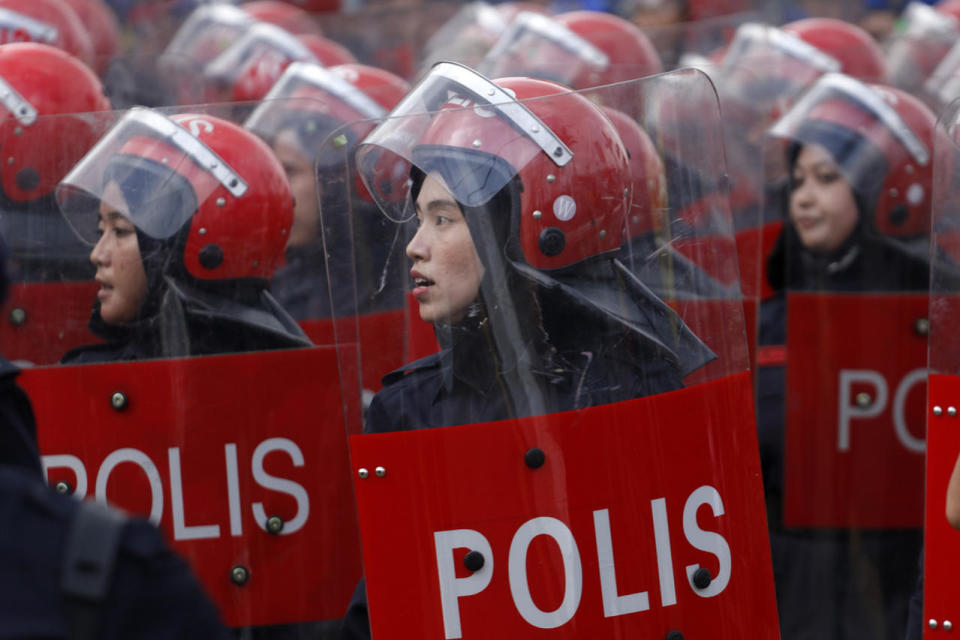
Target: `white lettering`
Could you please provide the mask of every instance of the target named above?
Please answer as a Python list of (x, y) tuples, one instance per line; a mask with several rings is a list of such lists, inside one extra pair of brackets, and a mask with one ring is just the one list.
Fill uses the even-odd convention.
[[(493, 572), (493, 555), (491, 547), (487, 539), (477, 531), (465, 529), (434, 532), (435, 546), (445, 637), (448, 640), (462, 637), (461, 622), (458, 601), (460, 597), (472, 596), (480, 592), (489, 585)], [(484, 558), (484, 566), (466, 578), (457, 578), (454, 564), (453, 549), (466, 548), (481, 553)]]
[(195, 525), (189, 526), (185, 525), (185, 513), (181, 473), (179, 448), (173, 447), (168, 449), (168, 459), (170, 479), (171, 504), (174, 532), (174, 540), (185, 540), (215, 538), (220, 537), (220, 527), (216, 525)]
[[(521, 616), (529, 623), (537, 628), (550, 629), (563, 625), (573, 617), (579, 605), (582, 592), (582, 567), (576, 542), (569, 528), (562, 521), (549, 517), (539, 517), (524, 523), (515, 534), (509, 551), (508, 566), (509, 583), (514, 602)], [(526, 563), (528, 548), (533, 539), (541, 535), (547, 535), (557, 543), (563, 560), (565, 580), (564, 598), (558, 608), (551, 612), (545, 612), (539, 609), (533, 601), (529, 589)]]
[[(718, 574), (713, 577), (708, 587), (704, 589), (694, 589), (696, 594), (705, 598), (715, 596), (722, 592), (728, 584), (731, 573), (731, 557), (729, 545), (719, 533), (701, 530), (697, 521), (697, 514), (701, 505), (709, 505), (715, 517), (723, 515), (724, 511), (722, 500), (717, 490), (713, 487), (705, 485), (698, 488), (688, 497), (683, 510), (683, 526), (685, 537), (694, 548), (715, 555), (719, 562)], [(693, 564), (685, 567), (689, 583), (693, 586), (693, 575), (699, 569), (699, 565)]]
[(917, 384), (926, 380), (927, 376), (927, 369), (919, 368), (908, 373), (897, 387), (894, 397), (893, 410), (893, 417), (895, 432), (899, 440), (907, 450), (916, 453), (924, 453), (926, 446), (925, 440), (913, 436), (906, 422), (905, 409), (906, 399), (911, 389)]
[(618, 594), (615, 563), (610, 529), (609, 510), (605, 509), (593, 511), (603, 607), (605, 617), (610, 617), (649, 610), (649, 599), (648, 592), (644, 591), (622, 596)]
[[(285, 438), (270, 438), (259, 444), (254, 452), (252, 460), (252, 469), (255, 481), (262, 487), (290, 495), (297, 501), (297, 511), (296, 516), (285, 522), (281, 534), (286, 535), (296, 532), (304, 525), (309, 515), (309, 496), (303, 487), (299, 484), (290, 480), (275, 477), (267, 474), (263, 467), (263, 461), (267, 454), (273, 451), (284, 451), (289, 455), (295, 466), (301, 467), (305, 464), (302, 452), (294, 442)], [(265, 530), (268, 517), (262, 503), (256, 502), (251, 505), (255, 519), (259, 526)]]
[[(855, 419), (863, 419), (876, 417), (885, 409), (888, 399), (888, 389), (887, 384), (883, 377), (877, 372), (869, 370), (850, 370), (842, 369), (839, 374), (840, 396), (838, 404), (838, 435), (837, 445), (839, 451), (848, 451), (850, 447), (850, 420)], [(868, 407), (860, 407), (851, 402), (851, 391), (854, 383), (864, 383), (872, 385), (875, 390), (876, 396)]]
[(145, 473), (151, 487), (151, 508), (149, 516), (149, 520), (155, 524), (159, 524), (163, 509), (163, 488), (158, 470), (150, 458), (143, 452), (133, 448), (122, 448), (113, 452), (106, 457), (101, 465), (97, 475), (95, 492), (96, 500), (104, 505), (108, 503), (106, 493), (109, 475), (117, 465), (126, 462), (131, 462), (139, 466)]

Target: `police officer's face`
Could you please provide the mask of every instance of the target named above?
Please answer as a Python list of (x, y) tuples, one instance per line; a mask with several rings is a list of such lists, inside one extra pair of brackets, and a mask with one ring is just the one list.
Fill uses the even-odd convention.
[(108, 324), (117, 324), (129, 322), (135, 318), (146, 295), (147, 282), (134, 225), (128, 220), (129, 210), (121, 191), (116, 182), (109, 182), (104, 192), (100, 205), (98, 228), (100, 238), (90, 254), (90, 259), (97, 268), (95, 278), (100, 286), (97, 296), (101, 305), (101, 317)]
[(447, 189), (441, 177), (434, 173), (426, 177), (416, 202), (416, 210), (419, 227), (406, 249), (406, 254), (414, 261), (410, 273), (414, 283), (413, 295), (418, 300), (421, 319), (428, 322), (456, 323), (463, 319), (470, 304), (477, 298), (484, 268), (478, 257), (467, 223), (459, 206)]
[(292, 247), (305, 245), (317, 237), (319, 224), (319, 214), (314, 167), (311, 158), (306, 155), (297, 142), (296, 133), (292, 130), (286, 130), (277, 135), (273, 148), (285, 171), (295, 200), (294, 219), (287, 246)]
[(793, 188), (790, 197), (790, 220), (794, 225), (804, 247), (815, 252), (829, 252), (838, 249), (855, 229), (858, 219), (858, 211), (852, 189), (827, 151), (819, 145), (805, 145), (801, 150), (794, 165), (792, 178)]

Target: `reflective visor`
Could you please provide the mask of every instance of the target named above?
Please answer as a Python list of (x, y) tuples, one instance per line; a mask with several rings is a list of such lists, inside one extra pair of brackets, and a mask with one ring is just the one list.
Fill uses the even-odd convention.
[(896, 112), (876, 90), (850, 77), (840, 74), (826, 74), (770, 130), (770, 136), (830, 147), (839, 141), (830, 138), (827, 130), (845, 130), (853, 134), (844, 146), (842, 156), (836, 158), (841, 169), (854, 184), (869, 178), (867, 174), (876, 168), (875, 159), (877, 152), (892, 152), (891, 146), (898, 146), (919, 165), (924, 166), (930, 161), (930, 151)]
[(520, 12), (477, 68), (487, 77), (497, 77), (523, 75), (547, 79), (570, 86), (575, 79), (586, 70), (601, 71), (610, 65), (608, 55), (570, 29), (547, 16), (531, 12)]
[[(306, 62), (294, 62), (284, 72), (243, 126), (266, 139), (272, 138), (278, 123), (277, 110), (288, 111), (290, 107), (289, 99), (311, 98), (327, 104), (335, 102), (341, 103), (354, 112), (350, 119), (365, 119), (382, 118), (387, 112), (375, 101), (354, 85), (337, 73), (320, 65)], [(320, 111), (320, 103), (315, 109)]]
[(303, 60), (316, 62), (316, 58), (307, 47), (294, 36), (286, 31), (271, 24), (259, 23), (250, 28), (235, 42), (206, 66), (204, 73), (207, 77), (232, 81), (251, 64), (262, 60), (274, 60), (281, 62)]
[[(566, 144), (523, 104), (493, 82), (469, 68), (454, 63), (438, 63), (379, 126), (364, 139), (357, 152), (357, 167), (366, 186), (385, 214), (392, 220), (401, 221), (411, 218), (414, 213), (408, 202), (410, 169), (413, 164), (426, 173), (439, 168), (429, 163), (461, 160), (470, 153), (472, 170), (465, 173), (461, 167), (458, 180), (450, 173), (444, 176), (455, 198), (464, 206), (480, 206), (501, 190), (514, 175), (533, 158), (542, 153), (558, 166), (565, 166), (574, 156)], [(486, 162), (490, 170), (483, 173), (475, 169)]]
[(200, 64), (205, 64), (217, 56), (230, 46), (245, 30), (255, 23), (254, 19), (243, 10), (228, 4), (203, 5), (194, 10), (176, 33), (160, 57), (160, 64), (170, 64), (185, 60)]
[[(91, 244), (96, 243), (98, 210), (108, 183), (117, 182), (125, 202), (106, 202), (115, 211), (130, 211), (130, 219), (138, 229), (152, 238), (168, 238), (178, 231), (194, 212), (217, 188), (222, 187), (235, 197), (241, 197), (248, 190), (245, 181), (213, 151), (188, 130), (158, 112), (138, 107), (130, 110), (79, 162), (56, 188), (56, 198), (62, 212), (80, 238)], [(190, 127), (202, 127), (209, 124), (200, 118), (188, 122)], [(188, 184), (191, 193), (182, 193)]]
[(36, 42), (54, 45), (58, 42), (59, 33), (56, 27), (48, 23), (40, 21), (20, 13), (6, 9), (0, 7), (0, 42), (4, 43), (17, 42)]

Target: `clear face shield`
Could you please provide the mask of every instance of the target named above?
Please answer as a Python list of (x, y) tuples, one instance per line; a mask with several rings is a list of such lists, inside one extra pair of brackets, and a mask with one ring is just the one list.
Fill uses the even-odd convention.
[[(119, 212), (128, 211), (131, 222), (147, 236), (157, 239), (169, 238), (183, 227), (200, 205), (221, 185), (236, 197), (242, 196), (247, 187), (243, 179), (214, 152), (183, 127), (157, 112), (135, 107), (65, 176), (57, 190), (57, 200), (66, 218), (80, 238), (92, 245), (97, 243), (101, 203)], [(187, 179), (190, 190), (170, 188), (178, 176)], [(114, 182), (121, 188), (107, 188)]]
[(172, 70), (189, 67), (195, 70), (200, 68), (225, 50), (251, 26), (255, 23), (254, 19), (240, 8), (224, 3), (203, 5), (194, 10), (178, 30), (159, 58), (160, 67)]
[(516, 75), (525, 75), (547, 79), (572, 87), (576, 79), (592, 72), (600, 72), (609, 67), (610, 63), (608, 56), (588, 41), (547, 16), (531, 12), (521, 12), (514, 19), (508, 28), (478, 66), (479, 71), (489, 77), (500, 77)]
[[(599, 570), (594, 552), (575, 553), (568, 541), (593, 532), (593, 507), (568, 509), (572, 496), (563, 485), (585, 471), (594, 447), (653, 452), (650, 468), (666, 469), (683, 456), (665, 442), (684, 431), (687, 442), (707, 442), (681, 428), (636, 429), (636, 425), (687, 421), (671, 407), (649, 404), (722, 388), (732, 377), (745, 384), (737, 406), (752, 407), (747, 368), (741, 299), (716, 283), (737, 283), (729, 210), (721, 197), (699, 209), (690, 205), (722, 176), (722, 132), (701, 137), (672, 117), (686, 105), (710, 131), (721, 122), (715, 91), (703, 74), (687, 70), (632, 82), (636, 102), (613, 107), (644, 114), (632, 122), (650, 138), (650, 167), (663, 166), (668, 195), (636, 185), (621, 135), (597, 104), (618, 105), (608, 86), (580, 93), (528, 79), (511, 78), (493, 82), (464, 67), (440, 64), (358, 147), (355, 166), (385, 218), (403, 226), (408, 241), (401, 285), (411, 301), (409, 364), (388, 375), (366, 411), (366, 435), (351, 438), (353, 470), (364, 549), (366, 586), (373, 636), (384, 635), (409, 610), (406, 629), (417, 635), (522, 635), (530, 629), (569, 626), (574, 611), (603, 637), (650, 634), (667, 622), (658, 614), (605, 619), (600, 587), (584, 577)], [(700, 586), (721, 591), (730, 566), (751, 606), (728, 590), (731, 623), (752, 618), (750, 624), (776, 627), (772, 593), (764, 570), (734, 551), (730, 561), (701, 558)], [(559, 557), (550, 541), (536, 550), (525, 541), (536, 523), (524, 528), (514, 546), (513, 583), (497, 549), (509, 549), (515, 531), (536, 514), (544, 514), (571, 529)], [(705, 454), (697, 485), (717, 486), (729, 504), (758, 499), (757, 487), (722, 479), (724, 465), (706, 461), (718, 450), (706, 445), (683, 448)], [(639, 495), (691, 495), (670, 473), (641, 474), (651, 487), (616, 484), (632, 504)], [(458, 513), (441, 505), (458, 505), (490, 481), (521, 487), (507, 492), (509, 504), (483, 500)], [(691, 584), (693, 570), (676, 582), (676, 598), (692, 608), (685, 634), (702, 619), (692, 611), (707, 603)], [(726, 530), (732, 549), (767, 536), (762, 523), (741, 521)], [(471, 444), (485, 443), (459, 476), (446, 466)], [(400, 573), (389, 570), (385, 552), (392, 543), (408, 550)], [(510, 440), (531, 456), (514, 468), (494, 461), (496, 456), (510, 457)], [(626, 237), (626, 216), (658, 219), (633, 228), (637, 237)], [(716, 423), (705, 431), (730, 435), (740, 427)], [(543, 471), (536, 489), (517, 473)], [(356, 270), (361, 271), (366, 246), (354, 245)], [(650, 514), (644, 509), (624, 509), (632, 523)], [(631, 438), (643, 434), (654, 440), (634, 450)], [(576, 428), (584, 438), (579, 444), (566, 439)], [(511, 591), (529, 595), (512, 605)], [(606, 511), (595, 516), (605, 532)], [(349, 344), (351, 329), (337, 327)], [(721, 406), (704, 396), (704, 406)], [(402, 603), (388, 594), (405, 593)]]
[(888, 79), (891, 85), (911, 92), (920, 90), (927, 79), (947, 53), (960, 35), (960, 26), (955, 18), (920, 2), (910, 2), (903, 11), (901, 19), (903, 26), (893, 37), (886, 56), (888, 68)]
[(316, 62), (316, 58), (309, 49), (294, 36), (280, 28), (270, 24), (260, 23), (251, 27), (234, 43), (206, 65), (203, 72), (208, 80), (228, 86), (233, 84), (244, 74), (255, 68), (262, 69), (264, 74), (274, 73), (277, 77), (283, 68), (293, 60)]

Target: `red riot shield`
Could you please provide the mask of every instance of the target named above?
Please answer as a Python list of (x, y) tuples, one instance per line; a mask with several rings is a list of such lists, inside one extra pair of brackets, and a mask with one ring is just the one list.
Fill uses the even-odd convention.
[[(64, 357), (70, 365), (26, 367), (19, 379), (34, 407), (40, 451), (49, 483), (65, 493), (106, 503), (155, 522), (177, 552), (183, 555), (217, 604), (224, 622), (233, 627), (289, 625), (297, 632), (337, 628), (362, 571), (355, 507), (351, 492), (347, 437), (363, 428), (358, 340), (335, 340), (336, 321), (314, 332), (313, 344), (267, 287), (292, 229), (291, 194), (282, 168), (266, 144), (227, 120), (238, 104), (191, 107), (192, 117), (143, 109), (103, 115), (117, 123), (63, 176), (57, 194), (65, 229), (74, 229), (93, 280), (78, 280), (56, 260), (61, 230), (42, 218), (25, 219), (29, 242), (18, 248), (15, 265), (49, 276), (47, 280), (15, 283), (6, 319), (23, 321), (3, 336), (5, 355), (44, 365), (60, 361), (68, 347), (81, 345)], [(188, 253), (177, 239), (188, 237), (218, 242), (219, 258), (191, 272)], [(142, 271), (141, 300), (130, 316), (117, 317), (117, 309), (137, 287), (111, 268), (122, 258), (131, 272)], [(323, 260), (313, 275), (320, 299), (333, 299)], [(231, 266), (244, 282), (200, 278), (223, 264)], [(377, 332), (394, 319), (377, 316), (364, 331)]]
[(929, 386), (926, 413), (927, 424), (925, 525), (925, 551), (923, 585), (923, 638), (937, 638), (952, 630), (960, 619), (956, 587), (952, 578), (953, 569), (960, 563), (960, 519), (958, 515), (958, 481), (957, 460), (960, 447), (955, 423), (960, 402), (960, 343), (957, 339), (956, 322), (960, 315), (960, 302), (956, 273), (957, 255), (954, 251), (957, 225), (960, 220), (958, 171), (960, 155), (960, 138), (957, 134), (957, 115), (960, 103), (953, 101), (939, 117), (935, 154), (935, 203), (933, 225), (934, 250), (931, 282), (930, 315)]
[(794, 527), (912, 528), (922, 525), (922, 508), (917, 496), (923, 491), (927, 335), (928, 327), (927, 294), (874, 294), (852, 295), (792, 292), (788, 295), (785, 498), (784, 525)]
[[(523, 241), (527, 220), (549, 219), (575, 250), (583, 250), (571, 220), (590, 219), (590, 182), (599, 168), (616, 177), (608, 209), (653, 215), (647, 202), (617, 202), (632, 191), (624, 150), (595, 105), (615, 106), (626, 85), (522, 100), (532, 86), (514, 78), (499, 85), (457, 65), (438, 65), (391, 115), (361, 143), (355, 162), (388, 219), (417, 226), (408, 245), (414, 304), (423, 325), (435, 331), (441, 351), (392, 375), (366, 411), (365, 434), (350, 437), (351, 463), (364, 558), (365, 598), (355, 599), (351, 610), (368, 612), (373, 638), (474, 637), (670, 637), (674, 635), (778, 638), (741, 300), (717, 284), (736, 266), (729, 212), (722, 202), (707, 229), (673, 214), (645, 241), (591, 255), (584, 261), (550, 269), (534, 267), (536, 253), (512, 258), (498, 232)], [(642, 284), (643, 300), (626, 296), (618, 314), (634, 303), (671, 322), (632, 337), (670, 341), (687, 366), (674, 372), (676, 384), (658, 386), (629, 374), (600, 385), (588, 371), (595, 358), (604, 358), (607, 373), (618, 369), (604, 345), (612, 316), (597, 316), (611, 282), (585, 266), (613, 265), (622, 281)], [(722, 174), (722, 150), (687, 140), (682, 129), (657, 120), (681, 95), (705, 107), (700, 117), (720, 123), (713, 87), (700, 72), (683, 71), (627, 83), (637, 102), (630, 106), (674, 170), (696, 170), (705, 181)], [(474, 251), (483, 269), (472, 304), (448, 315), (441, 301), (449, 285), (438, 265)], [(548, 167), (542, 183), (567, 189), (572, 171), (583, 191), (566, 191), (553, 210), (539, 207), (515, 226), (490, 221), (507, 213), (493, 204), (522, 192), (538, 198), (537, 166)], [(529, 363), (545, 356), (534, 348), (517, 357), (525, 336), (549, 341), (555, 354), (569, 353), (568, 335), (588, 363), (572, 389), (563, 381), (575, 365), (555, 360), (549, 383)], [(607, 148), (584, 169), (590, 150), (570, 137), (560, 113), (596, 128), (589, 148)], [(468, 224), (470, 243), (451, 255), (430, 239), (433, 233), (461, 233)], [(457, 168), (481, 158), (497, 169), (477, 183)], [(661, 355), (631, 356), (631, 367), (659, 366)], [(532, 291), (538, 302), (532, 309), (522, 306)], [(638, 343), (625, 341), (614, 350), (634, 350)], [(499, 384), (484, 386), (491, 371)]]
[(356, 400), (345, 406), (338, 382), (338, 366), (344, 367), (348, 357), (330, 347), (221, 356), (193, 359), (29, 369), (18, 379), (33, 401), (43, 460), (49, 482), (80, 497), (92, 498), (149, 518), (160, 526), (175, 549), (185, 556), (231, 627), (340, 619), (361, 571), (352, 501), (344, 426), (359, 432), (359, 414), (345, 414), (346, 407), (357, 408)]

